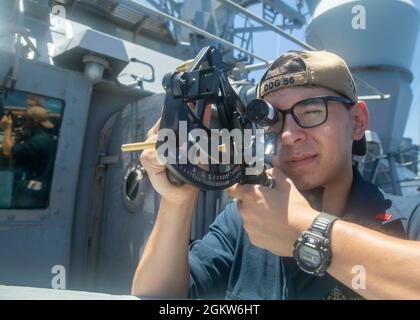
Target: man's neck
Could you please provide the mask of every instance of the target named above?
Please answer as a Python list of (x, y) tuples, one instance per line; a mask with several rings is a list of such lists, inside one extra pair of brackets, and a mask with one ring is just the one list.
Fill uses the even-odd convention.
[(341, 216), (346, 206), (353, 180), (353, 175), (352, 166), (350, 165), (349, 167), (342, 171), (343, 173), (325, 186), (322, 198), (322, 211), (339, 216)]

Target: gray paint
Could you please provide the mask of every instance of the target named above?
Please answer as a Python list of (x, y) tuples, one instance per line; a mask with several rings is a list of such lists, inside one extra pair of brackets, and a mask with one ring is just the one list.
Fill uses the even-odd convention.
[[(410, 86), (410, 80), (408, 76), (394, 69), (367, 68), (365, 69), (358, 69), (354, 71), (355, 74), (382, 91), (391, 95), (389, 100), (366, 101), (369, 111), (369, 130), (375, 131), (380, 137), (382, 144), (385, 153), (397, 150), (401, 142), (408, 116), (412, 99), (412, 94)], [(368, 88), (360, 87), (358, 90), (360, 95), (369, 95)]]
[(84, 30), (73, 37), (57, 48), (54, 58), (53, 58), (56, 65), (62, 66), (71, 69), (78, 67), (76, 70), (83, 71), (84, 67), (82, 62), (84, 55), (96, 55), (105, 59), (109, 62), (113, 72), (118, 75), (127, 65), (129, 61), (126, 50), (122, 41), (99, 32), (92, 30)]
[(136, 297), (128, 295), (113, 295), (97, 293), (76, 291), (66, 290), (61, 290), (47, 289), (26, 287), (12, 286), (8, 286), (0, 285), (0, 300), (139, 300)]
[(95, 167), (98, 161), (98, 156), (96, 152), (99, 138), (99, 133), (107, 119), (112, 115), (120, 110), (127, 104), (149, 94), (146, 92), (134, 94), (128, 94), (124, 91), (109, 93), (99, 90), (93, 90), (91, 107), (89, 113), (89, 123), (86, 133), (86, 138), (84, 142), (82, 165), (79, 171), (79, 182), (77, 186), (78, 191), (76, 204), (75, 221), (73, 229), (71, 260), (70, 284), (72, 288), (84, 288), (86, 279), (87, 259), (87, 248), (89, 221), (92, 207), (91, 201)]
[[(44, 286), (50, 286), (51, 277), (51, 268), (55, 265), (62, 265), (68, 269), (71, 246), (71, 229), (73, 221), (77, 181), (77, 177), (74, 173), (79, 171), (82, 154), (82, 149), (90, 101), (91, 86), (87, 79), (79, 74), (38, 62), (29, 62), (21, 59), (16, 89), (65, 100), (64, 119), (61, 128), (51, 191), (50, 208), (43, 210), (0, 210), (0, 279), (0, 283), (25, 284)], [(10, 54), (0, 53), (0, 74), (5, 74), (8, 67), (12, 64), (13, 58)]]

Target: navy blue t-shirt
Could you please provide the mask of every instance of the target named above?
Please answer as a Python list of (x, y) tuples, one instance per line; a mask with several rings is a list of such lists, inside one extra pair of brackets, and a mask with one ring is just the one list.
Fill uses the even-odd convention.
[[(242, 221), (236, 206), (236, 202), (232, 202), (218, 215), (205, 236), (191, 244), (189, 253), (190, 281), (189, 298), (204, 299), (360, 299), (361, 297), (328, 274), (321, 278), (305, 273), (298, 267), (294, 258), (277, 256), (266, 250), (252, 245), (242, 225)], [(420, 240), (420, 197), (401, 197), (383, 193), (378, 187), (364, 180), (356, 169), (354, 171), (354, 178), (347, 205), (342, 219), (365, 226), (378, 231), (402, 238), (414, 240)], [(385, 213), (391, 214), (392, 218), (385, 221), (380, 218)]]

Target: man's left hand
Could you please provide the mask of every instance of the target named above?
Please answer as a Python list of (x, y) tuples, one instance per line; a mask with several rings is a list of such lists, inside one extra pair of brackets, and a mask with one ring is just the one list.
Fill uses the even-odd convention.
[(292, 256), (294, 243), (303, 231), (308, 229), (319, 212), (311, 208), (307, 201), (296, 188), (291, 180), (286, 177), (283, 172), (276, 168), (267, 171), (267, 174), (272, 175), (276, 184), (273, 189), (258, 185), (242, 185), (236, 184), (227, 190), (230, 195), (238, 200), (238, 209), (241, 215), (244, 227), (249, 237), (250, 242), (256, 246), (268, 250), (274, 254), (281, 256)]

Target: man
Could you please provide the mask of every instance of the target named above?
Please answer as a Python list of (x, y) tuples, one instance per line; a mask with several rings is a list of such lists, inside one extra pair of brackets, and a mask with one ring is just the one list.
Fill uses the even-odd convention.
[(1, 120), (0, 124), (4, 129), (4, 133), (2, 155), (6, 158), (13, 159), (15, 164), (15, 179), (13, 191), (13, 202), (12, 206), (15, 208), (39, 208), (46, 207), (48, 203), (49, 186), (51, 178), (55, 153), (56, 141), (55, 137), (51, 131), (55, 126), (49, 121), (47, 109), (37, 106), (33, 106), (27, 109), (25, 117), (25, 121), (22, 128), (18, 128), (20, 133), (14, 140), (12, 136), (13, 128), (13, 121), (11, 115), (5, 115)]
[[(295, 299), (420, 298), (420, 242), (407, 240), (420, 240), (420, 201), (385, 194), (375, 186), (364, 180), (352, 165), (352, 154), (364, 154), (366, 146), (364, 136), (368, 123), (368, 111), (364, 102), (358, 101), (353, 79), (344, 61), (333, 53), (319, 52), (289, 52), (278, 58), (269, 68), (259, 83), (257, 95), (273, 106), (278, 111), (279, 121), (268, 130), (278, 133), (278, 155), (273, 158), (273, 169), (269, 172), (275, 179), (275, 189), (251, 185), (235, 185), (227, 191), (238, 201), (229, 205), (217, 217), (204, 238), (193, 243), (188, 250), (189, 233), (196, 193), (192, 186), (173, 187), (166, 178), (165, 167), (156, 161), (156, 151), (144, 151), (141, 160), (149, 175), (152, 185), (162, 197), (156, 223), (146, 246), (134, 279), (132, 293), (142, 296), (244, 299)], [(150, 133), (156, 133), (157, 125)]]

